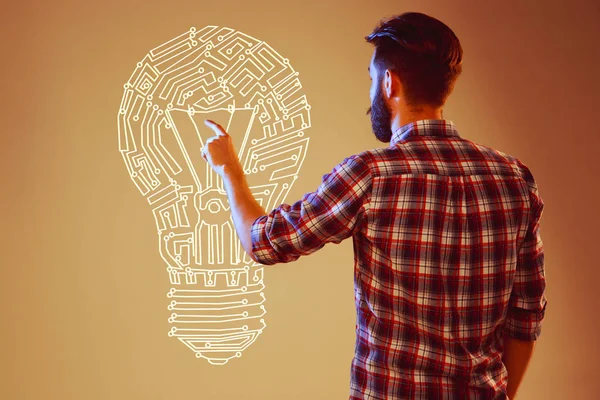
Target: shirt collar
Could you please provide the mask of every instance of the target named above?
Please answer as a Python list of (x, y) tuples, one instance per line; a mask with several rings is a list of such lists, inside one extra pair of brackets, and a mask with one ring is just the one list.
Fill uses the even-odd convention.
[(423, 119), (407, 123), (396, 130), (391, 137), (390, 146), (393, 146), (409, 138), (417, 136), (429, 136), (452, 137), (460, 137), (455, 125), (451, 120), (443, 119)]

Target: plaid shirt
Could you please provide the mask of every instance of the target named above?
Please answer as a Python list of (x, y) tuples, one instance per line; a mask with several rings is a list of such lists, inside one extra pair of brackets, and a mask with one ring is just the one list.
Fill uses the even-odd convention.
[(507, 371), (502, 361), (503, 334), (531, 342), (539, 337), (546, 308), (544, 256), (539, 224), (543, 203), (530, 170), (517, 158), (460, 137), (453, 123), (444, 119), (418, 121), (404, 125), (393, 134), (389, 147), (367, 151), (348, 157), (326, 174), (317, 190), (291, 205), (285, 203), (254, 221), (251, 231), (253, 255), (264, 265), (291, 262), (320, 249), (328, 242), (338, 243), (352, 235), (354, 248), (355, 303), (357, 312), (355, 354), (351, 364), (350, 399), (506, 399)]

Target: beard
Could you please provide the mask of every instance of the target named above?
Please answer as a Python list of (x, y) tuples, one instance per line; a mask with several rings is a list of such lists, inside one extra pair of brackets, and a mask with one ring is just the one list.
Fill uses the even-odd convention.
[(374, 99), (370, 108), (368, 109), (367, 114), (370, 114), (373, 133), (378, 141), (385, 143), (389, 143), (393, 133), (391, 129), (391, 114), (381, 92), (381, 81), (376, 87), (376, 91)]

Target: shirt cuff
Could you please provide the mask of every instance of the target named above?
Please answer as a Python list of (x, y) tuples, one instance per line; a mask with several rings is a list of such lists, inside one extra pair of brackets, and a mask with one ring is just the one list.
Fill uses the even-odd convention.
[(545, 316), (546, 304), (541, 311), (533, 312), (525, 310), (513, 308), (509, 310), (504, 329), (504, 333), (509, 336), (524, 341), (534, 341), (538, 339), (541, 333), (542, 325)]
[(275, 264), (279, 262), (276, 252), (270, 242), (266, 233), (266, 225), (268, 218), (267, 214), (257, 218), (251, 225), (251, 250), (254, 257), (260, 264), (269, 265)]

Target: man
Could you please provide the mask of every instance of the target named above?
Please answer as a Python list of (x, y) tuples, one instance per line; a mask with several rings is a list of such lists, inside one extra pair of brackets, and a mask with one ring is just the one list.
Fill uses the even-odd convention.
[(202, 155), (224, 179), (236, 229), (245, 250), (255, 261), (267, 265), (290, 262), (321, 249), (328, 242), (338, 243), (352, 235), (354, 245), (356, 306), (357, 314), (355, 355), (352, 361), (350, 399), (514, 399), (542, 326), (546, 305), (544, 259), (539, 223), (544, 205), (530, 170), (517, 158), (462, 138), (452, 122), (442, 118), (442, 108), (462, 70), (462, 47), (450, 28), (438, 20), (420, 13), (405, 13), (383, 21), (366, 39), (375, 46), (369, 69), (372, 81), (370, 114), (374, 134), (379, 141), (390, 144), (388, 148), (371, 150), (346, 158), (325, 176), (319, 188), (292, 205), (284, 204), (267, 214), (251, 195), (229, 134), (213, 121), (205, 121), (218, 134), (206, 143)]

